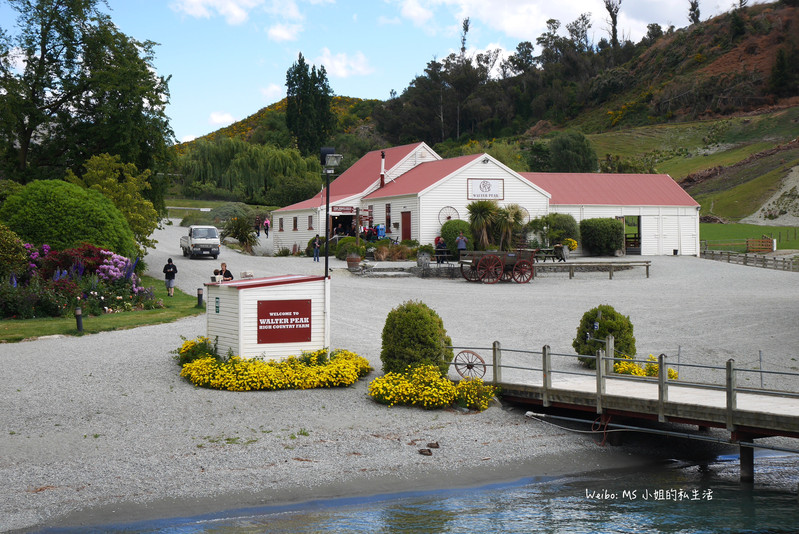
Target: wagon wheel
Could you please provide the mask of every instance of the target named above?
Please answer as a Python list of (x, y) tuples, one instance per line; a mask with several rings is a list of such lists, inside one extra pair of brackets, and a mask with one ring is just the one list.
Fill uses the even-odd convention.
[(475, 282), (479, 281), (480, 277), (478, 270), (474, 268), (472, 263), (460, 263), (460, 270), (462, 275), (467, 281), (471, 282)]
[(533, 279), (533, 266), (531, 262), (526, 260), (519, 260), (515, 265), (513, 269), (513, 278), (515, 282), (520, 283), (526, 283)]
[(498, 282), (501, 278), (503, 273), (504, 267), (502, 260), (497, 255), (485, 255), (478, 263), (477, 268), (480, 278), (483, 283), (488, 283), (492, 284)]
[(501, 277), (501, 281), (505, 282), (509, 281), (513, 279), (513, 275), (512, 270), (504, 269)]
[(530, 219), (530, 215), (529, 211), (525, 208), (520, 206), (520, 212), (522, 216), (523, 220), (523, 224), (525, 224), (529, 223)]
[(475, 378), (482, 378), (486, 372), (486, 367), (485, 362), (479, 354), (470, 350), (463, 350), (456, 355), (453, 361), (456, 371), (464, 378), (470, 379)]
[(440, 210), (439, 215), (439, 223), (443, 225), (445, 223), (450, 220), (459, 219), (459, 213), (454, 207), (450, 206), (445, 206)]

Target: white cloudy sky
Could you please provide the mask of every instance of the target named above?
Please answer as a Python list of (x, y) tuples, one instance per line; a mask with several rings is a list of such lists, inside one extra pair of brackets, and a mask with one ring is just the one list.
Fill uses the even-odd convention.
[[(301, 52), (309, 63), (326, 68), (331, 87), (336, 94), (364, 98), (387, 99), (392, 89), (400, 93), (434, 56), (440, 59), (459, 48), (461, 21), (470, 16), (471, 26), (467, 43), (470, 51), (498, 48), (512, 52), (520, 41), (532, 41), (544, 32), (547, 19), (561, 20), (561, 29), (584, 13), (591, 13), (593, 41), (606, 37), (609, 26), (603, 0), (567, 0), (554, 3), (542, 0), (108, 0), (112, 18), (123, 32), (137, 39), (157, 41), (155, 66), (161, 75), (170, 75), (171, 102), (168, 111), (178, 140), (186, 140), (206, 134), (249, 115), (285, 96), (285, 74)], [(620, 34), (636, 42), (646, 33), (648, 23), (679, 27), (687, 26), (688, 0), (622, 0), (619, 21)], [(702, 20), (731, 9), (732, 0), (699, 0)], [(0, 27), (10, 29), (12, 16), (4, 2), (0, 8)]]

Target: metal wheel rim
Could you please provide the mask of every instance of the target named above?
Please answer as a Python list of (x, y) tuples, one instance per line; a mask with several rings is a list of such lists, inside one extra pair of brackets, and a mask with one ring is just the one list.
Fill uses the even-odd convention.
[(481, 356), (475, 352), (470, 350), (463, 350), (456, 355), (453, 361), (457, 372), (464, 378), (482, 378), (486, 372), (486, 367), (485, 362)]

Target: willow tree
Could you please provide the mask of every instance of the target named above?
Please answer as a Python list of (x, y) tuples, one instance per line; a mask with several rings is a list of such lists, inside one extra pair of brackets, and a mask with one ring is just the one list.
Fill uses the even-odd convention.
[(286, 205), (306, 199), (321, 189), (321, 169), (317, 157), (304, 157), (295, 149), (280, 149), (267, 145), (251, 144), (239, 139), (224, 138), (216, 142), (200, 141), (191, 147), (181, 158), (180, 164), (186, 190), (205, 190), (212, 188), (242, 196), (244, 200), (275, 205)]

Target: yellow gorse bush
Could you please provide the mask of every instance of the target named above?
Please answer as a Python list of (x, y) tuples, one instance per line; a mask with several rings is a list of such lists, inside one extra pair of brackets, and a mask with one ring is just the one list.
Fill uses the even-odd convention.
[(438, 367), (434, 365), (422, 365), (415, 367), (409, 366), (403, 373), (391, 372), (371, 381), (368, 387), (368, 394), (377, 402), (391, 406), (400, 405), (421, 407), (427, 409), (439, 409), (455, 404), (481, 411), (486, 409), (496, 392), (495, 387), (485, 384), (479, 379), (461, 381), (457, 385), (442, 375)]
[[(621, 355), (626, 360), (614, 362), (614, 372), (618, 374), (627, 374), (635, 376), (648, 377), (657, 377), (659, 373), (659, 366), (655, 356), (650, 354), (644, 367), (635, 362), (627, 355)], [(673, 380), (678, 379), (678, 372), (674, 369), (668, 368), (668, 379)]]
[(326, 348), (318, 351), (303, 354), (300, 358), (292, 356), (283, 361), (250, 359), (233, 356), (226, 361), (221, 361), (212, 356), (197, 359), (183, 366), (180, 375), (199, 387), (237, 391), (295, 389), (304, 389), (349, 386), (370, 372), (371, 368), (367, 360), (350, 351), (342, 350), (333, 351), (328, 358)]

